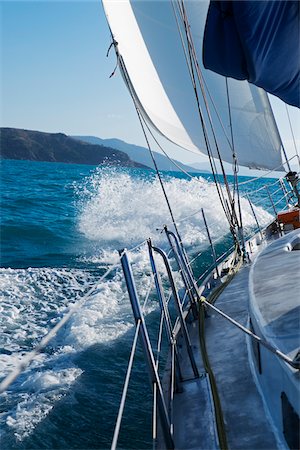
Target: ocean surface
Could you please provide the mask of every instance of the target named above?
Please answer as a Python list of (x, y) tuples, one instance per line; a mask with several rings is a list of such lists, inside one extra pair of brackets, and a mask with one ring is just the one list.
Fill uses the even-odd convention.
[[(1, 258), (0, 281), (0, 373), (1, 379), (17, 367), (21, 360), (63, 316), (71, 305), (82, 303), (57, 335), (16, 380), (0, 398), (1, 450), (22, 449), (100, 449), (110, 447), (134, 333), (133, 318), (123, 279), (117, 250), (125, 248), (131, 249), (143, 243), (129, 254), (141, 302), (150, 294), (145, 309), (150, 334), (154, 336), (159, 318), (157, 300), (151, 290), (151, 273), (145, 240), (151, 236), (153, 243), (167, 250), (166, 239), (161, 231), (162, 225), (171, 223), (159, 184), (153, 172), (140, 169), (102, 168), (91, 166), (6, 160), (1, 162)], [(224, 253), (232, 244), (225, 217), (221, 209), (212, 177), (207, 174), (190, 178), (180, 173), (165, 173), (164, 178), (165, 185), (183, 241), (190, 258), (197, 278), (213, 263), (199, 209), (204, 208), (218, 255)], [(151, 448), (151, 393), (140, 348), (135, 361), (119, 443), (120, 448), (136, 449)], [(251, 193), (259, 223), (263, 226), (271, 220), (272, 208), (266, 190)], [(242, 198), (241, 203), (245, 230), (248, 234), (254, 231), (256, 224), (247, 200)], [(283, 207), (282, 193), (275, 179), (266, 179), (278, 203), (276, 207)], [(259, 180), (241, 186), (241, 193), (258, 190), (266, 180)], [(99, 284), (99, 279), (109, 267), (113, 267), (112, 273)]]

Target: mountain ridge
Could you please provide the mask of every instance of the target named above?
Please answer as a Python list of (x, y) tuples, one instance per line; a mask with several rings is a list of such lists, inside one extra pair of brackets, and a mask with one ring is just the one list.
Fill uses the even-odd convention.
[[(126, 153), (132, 159), (153, 169), (154, 169), (154, 165), (148, 150), (144, 147), (131, 144), (116, 138), (107, 139), (103, 139), (95, 136), (71, 136), (75, 139), (82, 140), (85, 142), (88, 142), (94, 145), (96, 144), (101, 145), (107, 145), (117, 149)], [(181, 170), (165, 156), (157, 152), (153, 151), (155, 159), (159, 169), (165, 171), (177, 172)], [(189, 165), (184, 164), (176, 160), (174, 160), (179, 167), (185, 171), (195, 173), (209, 173), (209, 171), (205, 169), (204, 170), (193, 167)]]
[(50, 133), (39, 131), (14, 128), (0, 127), (0, 153), (2, 159), (30, 160), (34, 161), (57, 162), (79, 164), (97, 165), (101, 164), (106, 165), (143, 168), (151, 169), (145, 165), (134, 161), (125, 153), (119, 150), (103, 145), (94, 145), (75, 139), (63, 133)]

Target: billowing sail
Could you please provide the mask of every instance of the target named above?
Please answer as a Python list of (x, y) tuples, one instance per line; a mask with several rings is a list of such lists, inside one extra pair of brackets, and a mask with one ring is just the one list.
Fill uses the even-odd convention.
[(252, 83), (279, 97), (286, 103), (300, 108), (300, 5), (299, 0), (280, 1), (268, 1), (246, 0), (242, 1), (222, 0), (211, 0), (205, 28), (203, 51), (203, 60), (206, 67), (220, 74), (242, 80), (247, 79)]
[[(176, 2), (168, 1), (103, 0), (104, 7), (114, 38), (118, 44), (118, 50), (123, 60), (137, 99), (147, 118), (160, 133), (176, 144), (191, 151), (198, 151), (207, 154), (203, 130), (200, 121), (199, 112), (183, 45), (185, 39), (183, 27), (175, 12), (177, 7)], [(228, 83), (234, 145), (239, 164), (253, 168), (273, 169), (281, 165), (281, 143), (266, 93), (260, 89), (246, 82), (229, 79)], [(200, 1), (186, 2), (186, 10), (199, 63), (201, 67), (206, 87), (206, 95), (222, 159), (232, 163), (232, 155), (229, 112), (225, 78), (204, 69), (201, 62), (203, 35), (208, 3)], [(203, 97), (200, 97), (200, 104), (206, 124), (208, 120)], [(213, 142), (211, 129), (207, 124), (207, 131), (210, 141)], [(212, 146), (212, 154), (217, 157), (216, 148)]]

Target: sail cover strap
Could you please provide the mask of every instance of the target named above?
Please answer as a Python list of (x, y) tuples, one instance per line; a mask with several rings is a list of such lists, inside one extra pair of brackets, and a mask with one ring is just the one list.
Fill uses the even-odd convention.
[(206, 23), (203, 45), (203, 61), (206, 68), (222, 75), (241, 80), (246, 80), (277, 96), (290, 105), (300, 107), (300, 19), (299, 15), (300, 5), (299, 0), (279, 1), (260, 1), (246, 0), (242, 1), (222, 0), (211, 0)]

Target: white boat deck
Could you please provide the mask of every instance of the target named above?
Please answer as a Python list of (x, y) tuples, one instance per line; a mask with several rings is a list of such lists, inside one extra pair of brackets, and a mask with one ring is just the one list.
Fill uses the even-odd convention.
[[(211, 313), (206, 322), (207, 350), (217, 384), (223, 412), (227, 435), (228, 445), (231, 450), (251, 450), (256, 449), (275, 450), (278, 446), (269, 422), (267, 418), (262, 399), (257, 390), (250, 367), (248, 356), (246, 336), (243, 332), (215, 313)], [(249, 297), (248, 292), (249, 268), (244, 266), (218, 299), (216, 306), (243, 325), (247, 326), (248, 316), (248, 305)]]
[[(243, 267), (221, 294), (216, 302), (216, 306), (236, 321), (247, 327), (249, 326), (249, 305), (254, 310), (257, 323), (262, 324), (261, 336), (293, 359), (299, 349), (299, 334), (300, 316), (299, 312), (300, 288), (300, 231), (298, 230), (272, 242), (266, 247), (262, 246), (252, 264)], [(269, 414), (266, 410), (253, 374), (254, 361), (250, 362), (248, 348), (250, 338), (244, 333), (217, 313), (210, 309), (209, 314), (205, 321), (206, 344), (210, 362), (215, 376), (223, 412), (229, 450), (272, 450), (282, 448), (282, 440), (271, 423)], [(191, 379), (182, 383), (182, 392), (174, 395), (174, 437), (176, 449), (201, 449), (205, 450), (218, 448), (211, 397), (206, 377), (192, 381), (193, 375), (186, 351), (180, 352), (180, 364), (184, 369), (184, 377)], [(198, 324), (195, 320), (189, 326), (189, 332), (199, 370), (203, 375), (203, 370), (199, 341)], [(283, 362), (291, 373), (293, 378), (298, 377), (299, 372)]]
[(296, 230), (277, 240), (276, 240), (261, 252), (256, 259), (250, 271), (250, 307), (262, 336), (284, 353), (293, 359), (299, 350), (300, 344), (300, 230)]
[[(248, 358), (246, 335), (216, 313), (210, 313), (205, 322), (207, 348), (211, 365), (217, 382), (224, 418), (227, 435), (228, 445), (231, 450), (273, 450), (279, 447), (266, 414), (262, 399), (253, 378)], [(212, 414), (205, 416), (210, 404), (203, 404), (203, 394), (199, 394), (196, 400), (194, 396), (195, 392), (186, 384), (183, 393), (176, 394), (175, 402), (175, 440), (176, 448), (193, 449), (202, 449), (217, 448), (214, 432), (209, 424)], [(249, 296), (248, 292), (249, 268), (244, 266), (222, 293), (219, 298), (216, 305), (225, 312), (243, 325), (247, 325)], [(189, 329), (196, 355), (200, 353), (199, 346), (198, 326), (194, 324)], [(199, 427), (201, 415), (206, 425)], [(203, 369), (199, 360), (200, 371)], [(185, 425), (189, 423), (188, 432)], [(195, 412), (194, 403), (197, 409)]]

